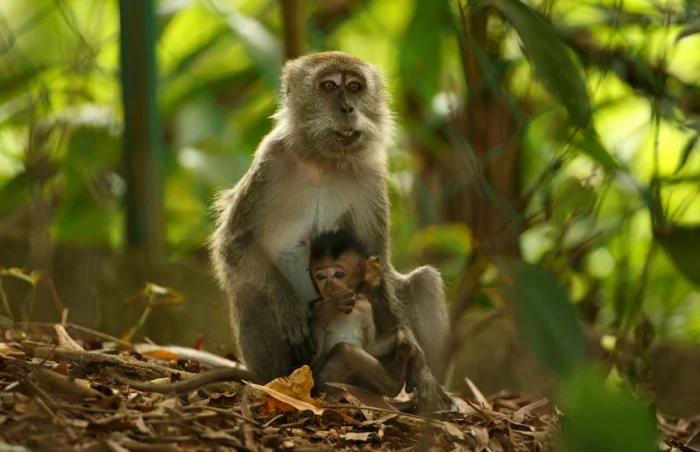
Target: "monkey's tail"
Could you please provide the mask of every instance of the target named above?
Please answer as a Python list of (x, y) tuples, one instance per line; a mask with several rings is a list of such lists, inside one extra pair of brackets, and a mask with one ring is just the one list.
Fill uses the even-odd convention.
[(110, 378), (121, 384), (127, 385), (133, 389), (164, 394), (180, 394), (196, 390), (211, 384), (226, 382), (237, 382), (250, 381), (259, 384), (265, 383), (261, 378), (249, 371), (237, 368), (223, 368), (219, 369), (214, 369), (177, 382), (163, 384), (147, 383), (122, 376), (113, 369), (106, 371)]

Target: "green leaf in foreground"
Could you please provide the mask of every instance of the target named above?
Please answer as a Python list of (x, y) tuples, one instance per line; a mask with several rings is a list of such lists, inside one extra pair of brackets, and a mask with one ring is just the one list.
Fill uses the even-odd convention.
[(562, 449), (568, 452), (617, 452), (622, 451), (651, 452), (656, 450), (657, 439), (658, 434), (651, 414), (642, 404), (636, 401), (627, 390), (613, 390), (606, 388), (603, 377), (589, 369), (583, 369), (574, 374), (564, 382), (560, 395), (559, 409), (564, 413), (559, 434), (559, 438)]
[(585, 338), (577, 317), (574, 305), (570, 302), (567, 292), (555, 277), (543, 268), (526, 262), (516, 261), (507, 266), (508, 275), (512, 280), (511, 295), (515, 300), (515, 306), (517, 306), (519, 327), (524, 340), (531, 351), (547, 366), (562, 376), (583, 363), (585, 356)]
[(526, 52), (532, 60), (537, 74), (542, 79), (549, 90), (566, 108), (572, 123), (582, 129), (586, 129), (590, 122), (592, 112), (585, 84), (575, 64), (571, 55), (551, 25), (544, 21), (535, 10), (519, 0), (486, 0), (486, 3), (491, 5), (501, 12), (507, 21), (511, 24), (518, 34)]
[(620, 166), (617, 162), (603, 146), (595, 135), (589, 132), (581, 130), (576, 135), (572, 141), (573, 145), (589, 157), (598, 163), (607, 171), (618, 169)]
[(677, 167), (675, 171), (674, 170), (674, 175), (679, 173), (683, 169), (687, 162), (692, 152), (695, 148), (698, 143), (700, 136), (696, 134), (688, 140), (686, 144), (683, 149), (682, 154)]
[(700, 225), (690, 226), (669, 225), (661, 231), (657, 231), (656, 238), (676, 267), (685, 277), (696, 285), (700, 287)]

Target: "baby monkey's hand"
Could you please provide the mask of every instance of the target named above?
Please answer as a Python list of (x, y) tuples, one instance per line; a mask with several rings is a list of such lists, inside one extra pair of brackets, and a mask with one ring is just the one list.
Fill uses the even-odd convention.
[(353, 311), (355, 304), (356, 296), (355, 292), (349, 289), (341, 289), (334, 293), (329, 297), (328, 296), (327, 302), (332, 305), (336, 310), (341, 312), (345, 314), (349, 314)]

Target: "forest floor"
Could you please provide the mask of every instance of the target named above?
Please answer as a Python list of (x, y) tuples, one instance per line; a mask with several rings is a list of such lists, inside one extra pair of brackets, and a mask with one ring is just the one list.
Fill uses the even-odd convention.
[[(461, 412), (443, 412), (422, 416), (400, 412), (382, 399), (350, 386), (343, 386), (341, 402), (334, 404), (310, 397), (312, 382), (307, 366), (267, 385), (220, 383), (180, 396), (137, 391), (114, 381), (114, 373), (143, 380), (187, 378), (204, 369), (197, 361), (180, 359), (164, 348), (142, 353), (126, 349), (120, 340), (74, 340), (68, 332), (72, 325), (44, 325), (44, 330), (50, 334), (19, 335), (17, 330), (5, 329), (0, 344), (0, 451), (113, 451), (286, 450), (361, 450), (538, 451), (551, 450), (560, 414), (547, 399), (534, 400), (515, 395), (484, 397), (475, 386), (471, 397), (457, 398)], [(664, 440), (663, 449), (671, 451), (700, 451), (693, 434), (700, 428), (700, 419), (679, 419), (658, 415), (659, 427)]]

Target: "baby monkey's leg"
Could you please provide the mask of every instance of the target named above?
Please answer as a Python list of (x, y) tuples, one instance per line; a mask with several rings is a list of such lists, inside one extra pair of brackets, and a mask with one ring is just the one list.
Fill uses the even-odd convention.
[(375, 357), (358, 346), (346, 343), (339, 343), (332, 349), (323, 365), (315, 377), (317, 387), (327, 392), (326, 382), (334, 382), (352, 384), (367, 389), (374, 390), (380, 394), (395, 397), (401, 390), (404, 384), (408, 355), (403, 358), (403, 363), (398, 363), (398, 370), (395, 374), (387, 372), (387, 367)]
[(418, 349), (415, 343), (415, 339), (406, 325), (398, 325), (383, 334), (377, 336), (374, 343), (367, 346), (367, 352), (376, 358), (380, 359), (394, 353), (398, 355), (409, 355), (409, 358), (416, 357)]

